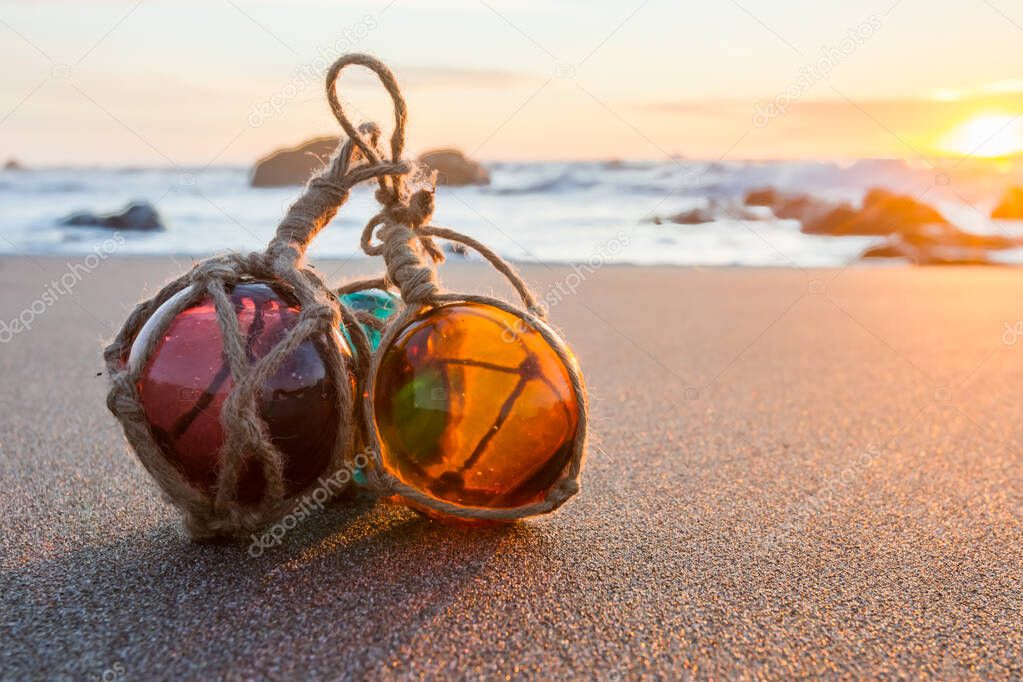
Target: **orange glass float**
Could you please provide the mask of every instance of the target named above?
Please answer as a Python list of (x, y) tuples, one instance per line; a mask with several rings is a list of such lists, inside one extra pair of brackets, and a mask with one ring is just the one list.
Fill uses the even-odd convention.
[(457, 302), (427, 309), (407, 323), (382, 352), (376, 375), (373, 408), (383, 467), (403, 483), (447, 503), (468, 507), (513, 508), (540, 501), (559, 479), (573, 455), (580, 417), (577, 399), (566, 364), (548, 341), (526, 320), (493, 306), (474, 302)]

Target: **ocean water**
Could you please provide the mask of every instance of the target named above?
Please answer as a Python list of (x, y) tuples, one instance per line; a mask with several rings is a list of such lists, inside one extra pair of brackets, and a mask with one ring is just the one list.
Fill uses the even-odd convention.
[[(987, 217), (1008, 185), (1023, 184), (1023, 168), (975, 162), (935, 167), (896, 160), (871, 160), (852, 162), (701, 162), (680, 160), (659, 162), (492, 163), (492, 184), (484, 187), (439, 188), (434, 222), (470, 234), (515, 261), (570, 262), (594, 261), (636, 264), (787, 266), (841, 266), (855, 262), (872, 238), (812, 236), (801, 234), (798, 222), (772, 219), (738, 220), (725, 215), (712, 223), (698, 225), (654, 224), (650, 218), (708, 205), (709, 200), (737, 203), (749, 189), (765, 187), (858, 203), (867, 189), (879, 186), (916, 197), (936, 207), (962, 229), (980, 233), (1023, 235), (1023, 222), (991, 220)], [(47, 169), (0, 172), (0, 254), (78, 254), (90, 252), (110, 237), (109, 230), (62, 226), (59, 219), (75, 211), (111, 212), (140, 199), (154, 204), (167, 226), (166, 232), (124, 232), (118, 254), (178, 254), (200, 257), (228, 250), (247, 252), (264, 247), (290, 203), (302, 192), (300, 187), (259, 189), (248, 186), (248, 168), (98, 169)], [(348, 257), (359, 254), (358, 242), (362, 226), (375, 211), (371, 188), (361, 186), (309, 250), (312, 257)], [(1000, 261), (1023, 262), (1019, 250), (998, 254)]]

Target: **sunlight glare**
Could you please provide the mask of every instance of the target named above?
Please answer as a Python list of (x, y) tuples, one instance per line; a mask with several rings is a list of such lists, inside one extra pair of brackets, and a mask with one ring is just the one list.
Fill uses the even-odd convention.
[(939, 147), (945, 151), (985, 158), (995, 158), (1008, 156), (1023, 152), (1023, 117), (1003, 114), (990, 114), (977, 116), (961, 124), (949, 132), (939, 143)]

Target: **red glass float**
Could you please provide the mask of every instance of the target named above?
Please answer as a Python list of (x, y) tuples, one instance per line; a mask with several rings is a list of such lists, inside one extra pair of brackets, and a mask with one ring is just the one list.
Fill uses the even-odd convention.
[[(133, 345), (129, 363), (139, 378), (137, 384), (142, 405), (152, 433), (162, 453), (194, 485), (213, 493), (221, 467), (220, 451), (225, 439), (220, 410), (235, 384), (223, 352), (222, 334), (212, 299), (208, 295), (181, 312), (170, 323), (160, 341), (154, 347), (144, 367), (138, 351), (178, 298), (192, 293), (189, 286), (170, 299), (149, 318)], [(259, 411), (275, 447), (283, 454), (286, 497), (303, 490), (327, 469), (338, 432), (340, 418), (336, 388), (324, 361), (324, 344), (337, 342), (348, 357), (352, 354), (338, 334), (333, 341), (323, 335), (301, 342), (265, 383), (258, 397)], [(297, 322), (300, 311), (297, 302), (277, 288), (261, 281), (236, 284), (230, 292), (250, 364), (267, 354)], [(243, 504), (257, 504), (263, 496), (266, 480), (258, 461), (245, 461), (239, 473), (236, 499)]]

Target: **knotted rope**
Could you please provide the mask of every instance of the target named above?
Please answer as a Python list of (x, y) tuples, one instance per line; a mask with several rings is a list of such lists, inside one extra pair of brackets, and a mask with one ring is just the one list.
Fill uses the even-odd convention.
[[(370, 288), (397, 287), (406, 306), (396, 316), (384, 322), (373, 319), (374, 327), (385, 331), (366, 375), (363, 405), (367, 439), (373, 454), (367, 475), (368, 487), (382, 495), (396, 494), (420, 506), (460, 517), (489, 520), (508, 520), (553, 511), (579, 490), (578, 480), (585, 453), (587, 406), (585, 387), (574, 358), (558, 334), (547, 325), (545, 312), (520, 276), (500, 256), (479, 241), (451, 229), (430, 224), (434, 209), (434, 189), (408, 190), (406, 178), (415, 169), (401, 158), (405, 142), (406, 106), (395, 77), (381, 61), (367, 55), (353, 54), (340, 57), (327, 74), (327, 96), (335, 117), (368, 162), (367, 169), (389, 167), (390, 171), (377, 177), (376, 198), (382, 209), (365, 224), (360, 242), (365, 254), (384, 258), (386, 277), (354, 282), (338, 289), (338, 295)], [(579, 416), (572, 455), (556, 484), (536, 503), (513, 508), (466, 507), (445, 502), (404, 483), (384, 469), (380, 441), (375, 428), (373, 392), (383, 352), (406, 323), (428, 307), (455, 302), (474, 302), (493, 306), (518, 317), (537, 330), (558, 354), (570, 377)], [(378, 134), (366, 136), (364, 130), (380, 131), (373, 125), (356, 130), (343, 110), (335, 88), (341, 71), (350, 65), (364, 66), (375, 73), (394, 103), (395, 127), (390, 139), (390, 158), (378, 148)], [(525, 312), (503, 301), (485, 296), (443, 292), (437, 281), (436, 266), (444, 260), (443, 251), (436, 245), (436, 238), (459, 243), (479, 253), (513, 286), (525, 308)], [(351, 186), (346, 180), (339, 184)]]

